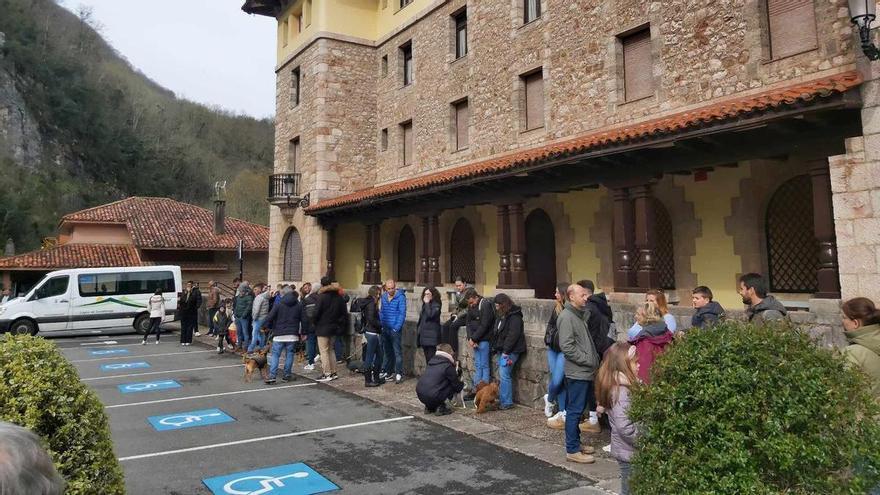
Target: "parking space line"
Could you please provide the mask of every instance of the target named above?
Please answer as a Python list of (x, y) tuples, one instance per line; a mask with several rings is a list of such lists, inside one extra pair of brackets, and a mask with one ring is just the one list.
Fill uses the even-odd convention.
[(164, 456), (182, 453), (192, 452), (236, 445), (245, 444), (270, 440), (294, 437), (317, 433), (347, 429), (412, 419), (415, 417), (411, 416), (402, 416), (404, 417), (391, 418), (351, 424), (309, 430), (241, 440), (173, 450), (144, 454), (123, 457), (117, 458), (120, 462), (125, 461)]
[(141, 358), (162, 356), (166, 356), (201, 353), (218, 352), (214, 350), (202, 350), (198, 351), (187, 351), (155, 354), (137, 355), (134, 356), (130, 355), (110, 357), (75, 360), (69, 361), (72, 363), (77, 363), (101, 361), (109, 360), (122, 359)]
[(262, 388), (258, 389), (249, 389), (245, 390), (201, 395), (193, 396), (162, 399), (155, 400), (105, 406), (105, 409), (109, 409), (153, 404), (178, 401), (214, 397), (247, 393), (262, 392), (285, 389), (318, 385), (315, 382), (311, 383)]
[(160, 371), (119, 375), (106, 376), (87, 378), (83, 378), (80, 380), (84, 382), (89, 381), (105, 380), (108, 379), (133, 377), (182, 372), (208, 370), (215, 369), (239, 367), (243, 367), (245, 364), (237, 364), (233, 365), (227, 365), (206, 367)]

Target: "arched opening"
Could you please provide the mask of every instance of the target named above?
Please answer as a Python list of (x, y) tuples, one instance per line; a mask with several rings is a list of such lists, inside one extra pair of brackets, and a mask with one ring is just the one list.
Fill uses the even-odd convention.
[(656, 243), (655, 248), (656, 267), (658, 274), (660, 288), (666, 290), (671, 290), (675, 289), (675, 275), (673, 233), (673, 225), (668, 211), (662, 203), (654, 198)]
[(781, 185), (774, 193), (766, 209), (765, 220), (770, 291), (794, 293), (812, 293), (817, 291), (817, 279), (818, 253), (814, 231), (814, 217), (812, 195), (812, 184), (809, 175), (799, 175)]
[(450, 240), (450, 265), (449, 282), (454, 282), (455, 277), (461, 276), (466, 283), (474, 284), (476, 280), (475, 274), (476, 270), (475, 265), (475, 243), (473, 231), (469, 222), (464, 218), (458, 219), (453, 228)]
[(525, 221), (527, 260), (527, 276), (529, 286), (534, 289), (536, 298), (545, 299), (552, 299), (555, 293), (556, 279), (556, 247), (554, 226), (548, 214), (543, 209), (536, 209), (529, 214)]
[(283, 280), (288, 281), (301, 281), (303, 270), (303, 257), (301, 240), (299, 232), (295, 227), (290, 227), (285, 236), (283, 262)]
[(407, 225), (402, 228), (399, 236), (397, 246), (397, 280), (404, 282), (415, 282), (416, 274), (416, 257), (415, 253), (416, 249), (415, 237), (411, 227)]

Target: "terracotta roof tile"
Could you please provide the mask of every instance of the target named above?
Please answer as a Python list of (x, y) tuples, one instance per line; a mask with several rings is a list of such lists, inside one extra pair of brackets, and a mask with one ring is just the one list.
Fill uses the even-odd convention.
[(226, 235), (213, 235), (213, 212), (200, 207), (166, 198), (132, 197), (126, 199), (69, 214), (62, 218), (61, 223), (71, 222), (125, 223), (128, 228), (134, 243), (138, 248), (213, 249), (228, 250), (237, 249), (239, 239), (243, 239), (245, 250), (268, 250), (269, 228), (227, 216), (225, 223)]
[(67, 244), (44, 250), (34, 251), (0, 259), (0, 268), (13, 269), (51, 269), (126, 266), (137, 266), (141, 265), (137, 250), (134, 246), (128, 245)]
[(478, 176), (487, 175), (533, 162), (546, 160), (564, 154), (583, 153), (596, 148), (678, 131), (718, 121), (732, 119), (749, 113), (763, 111), (844, 92), (856, 87), (862, 82), (857, 72), (848, 72), (824, 78), (800, 83), (794, 86), (770, 91), (675, 114), (650, 121), (613, 129), (593, 132), (568, 140), (510, 154), (422, 176), (361, 190), (319, 202), (305, 211), (310, 214), (315, 214), (327, 209), (354, 204), (359, 202), (432, 187)]

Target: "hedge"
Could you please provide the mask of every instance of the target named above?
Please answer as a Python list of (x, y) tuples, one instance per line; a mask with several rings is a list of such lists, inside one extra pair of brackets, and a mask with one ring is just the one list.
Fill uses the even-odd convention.
[(630, 415), (641, 427), (632, 481), (633, 494), (862, 494), (880, 483), (880, 410), (871, 395), (866, 376), (849, 366), (838, 351), (819, 348), (806, 336), (786, 324), (758, 326), (730, 320), (711, 329), (690, 331), (684, 339), (675, 343), (654, 363), (652, 385), (635, 387)]
[(122, 471), (114, 455), (108, 423), (103, 406), (94, 393), (80, 381), (77, 371), (62, 355), (54, 343), (38, 337), (5, 335), (0, 338), (0, 419), (29, 428), (42, 438), (56, 467), (68, 484), (67, 493), (71, 495), (99, 494), (104, 495), (125, 494)]

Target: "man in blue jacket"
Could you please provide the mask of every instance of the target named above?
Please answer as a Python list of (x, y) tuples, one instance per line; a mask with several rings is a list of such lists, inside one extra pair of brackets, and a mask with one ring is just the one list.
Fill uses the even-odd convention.
[(380, 307), (380, 320), (382, 327), (381, 335), (385, 354), (383, 369), (384, 373), (380, 374), (380, 379), (394, 377), (395, 383), (399, 384), (402, 380), (403, 360), (401, 345), (402, 337), (402, 329), (406, 316), (406, 299), (404, 291), (398, 291), (394, 280), (388, 280), (385, 284), (385, 293), (381, 296)]

